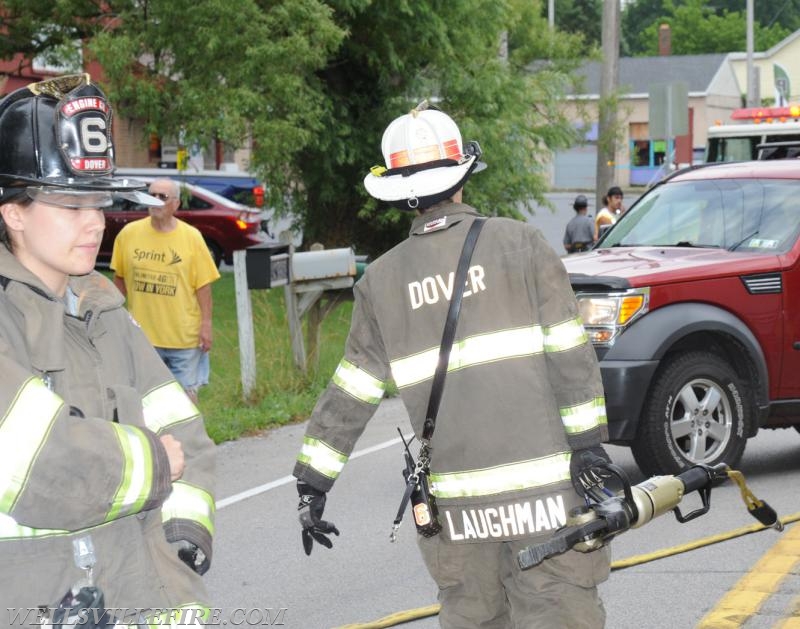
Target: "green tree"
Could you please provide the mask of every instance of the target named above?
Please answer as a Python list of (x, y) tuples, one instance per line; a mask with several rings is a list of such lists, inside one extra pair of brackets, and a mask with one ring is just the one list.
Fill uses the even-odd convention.
[[(550, 148), (564, 147), (576, 140), (575, 131), (556, 105), (570, 83), (569, 77), (580, 42), (577, 37), (549, 33), (538, 3), (527, 0), (486, 1), (466, 0), (456, 5), (440, 0), (417, 1), (377, 0), (357, 6), (330, 0), (340, 24), (349, 34), (333, 60), (321, 74), (330, 108), (325, 132), (305, 151), (297, 165), (302, 174), (306, 235), (314, 240), (338, 245), (353, 244), (360, 250), (375, 254), (384, 251), (406, 235), (411, 215), (387, 208), (367, 196), (361, 181), (372, 165), (384, 162), (379, 149), (382, 130), (395, 117), (409, 111), (422, 97), (431, 97), (458, 122), (465, 140), (479, 140), (488, 169), (470, 179), (464, 199), (487, 213), (514, 215), (520, 204), (531, 198), (541, 199), (546, 187), (544, 160)], [(498, 50), (503, 32), (508, 34), (507, 59)]]
[[(658, 26), (662, 23), (670, 23), (672, 30), (672, 54), (698, 54), (720, 52), (744, 51), (746, 46), (746, 0), (714, 0), (710, 2), (700, 2), (696, 0), (636, 0), (625, 5), (622, 16), (622, 37), (624, 54), (637, 55), (651, 55), (657, 53), (657, 42)], [(756, 50), (765, 50), (800, 27), (800, 0), (777, 0), (773, 2), (754, 2), (754, 33)]]
[(642, 56), (647, 45), (647, 40), (641, 32), (648, 26), (658, 21), (665, 13), (664, 5), (666, 0), (635, 0), (624, 5), (621, 16), (621, 54), (636, 56)]
[(105, 70), (105, 87), (121, 114), (143, 120), (148, 130), (207, 146), (216, 138), (234, 147), (253, 137), (252, 167), (267, 181), (271, 203), (298, 215), (308, 240), (332, 245), (355, 245), (358, 250), (378, 255), (405, 236), (410, 215), (382, 207), (366, 195), (362, 181), (371, 165), (382, 162), (379, 148), (382, 131), (389, 122), (428, 96), (458, 121), (465, 139), (480, 140), (489, 169), (472, 179), (465, 198), (487, 213), (515, 215), (521, 203), (533, 198), (542, 201), (546, 185), (545, 163), (550, 150), (570, 145), (578, 136), (559, 108), (583, 41), (581, 36), (550, 32), (536, 0), (329, 0), (5, 0), (0, 25), (9, 35), (0, 48), (0, 54), (41, 54), (80, 38)]
[(273, 201), (280, 201), (296, 179), (288, 167), (297, 153), (321, 134), (327, 105), (317, 71), (326, 65), (346, 34), (334, 22), (332, 8), (318, 0), (111, 0), (104, 3), (88, 0), (6, 0), (0, 12), (0, 26), (9, 36), (0, 40), (0, 54), (7, 58), (19, 51), (31, 57), (63, 48), (80, 39), (85, 43), (85, 57), (98, 60), (104, 71), (104, 88), (121, 115), (143, 121), (147, 131), (207, 147), (217, 140), (233, 148), (253, 137), (255, 158), (260, 171), (272, 184)]
[(254, 138), (253, 159), (270, 184), (274, 203), (296, 179), (285, 166), (323, 131), (322, 121), (326, 114), (324, 92), (316, 74), (341, 42), (345, 33), (334, 24), (331, 8), (317, 0), (279, 0), (260, 4), (253, 0), (201, 0), (152, 0), (130, 3), (115, 27), (95, 34), (90, 46), (105, 70), (111, 91), (125, 115), (146, 120), (150, 129), (167, 138), (180, 133), (187, 144), (196, 143), (208, 147), (216, 139), (231, 147), (241, 146), (248, 136)]
[[(672, 54), (684, 55), (741, 51), (746, 47), (746, 17), (743, 13), (723, 11), (719, 15), (703, 0), (688, 0), (680, 4), (667, 1), (665, 5), (666, 15), (660, 20), (651, 24), (642, 31), (646, 43), (645, 54), (658, 55), (658, 30), (661, 23), (668, 23), (671, 28)], [(785, 38), (790, 32), (776, 24), (767, 28), (755, 22), (754, 27), (754, 43), (757, 50), (765, 50)]]
[[(767, 1), (757, 0), (753, 3), (755, 23), (756, 22), (768, 28), (775, 24), (779, 24), (790, 32), (800, 29), (800, 0), (774, 0)], [(714, 7), (718, 14), (724, 10), (731, 12), (738, 12), (746, 16), (746, 10), (747, 0), (713, 0), (710, 4)]]
[[(585, 53), (601, 46), (602, 17), (603, 7), (602, 0), (558, 0), (554, 5), (554, 20), (555, 26), (558, 30), (575, 35), (582, 35)], [(543, 0), (542, 17), (547, 20), (548, 4), (547, 0)]]

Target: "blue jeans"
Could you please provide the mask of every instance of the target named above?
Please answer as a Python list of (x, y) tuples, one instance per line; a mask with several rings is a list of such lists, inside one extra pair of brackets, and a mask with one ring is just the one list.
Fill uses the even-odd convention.
[(203, 351), (199, 348), (190, 348), (180, 349), (155, 347), (156, 351), (180, 384), (188, 391), (196, 392), (202, 386), (208, 384), (210, 368), (209, 353)]

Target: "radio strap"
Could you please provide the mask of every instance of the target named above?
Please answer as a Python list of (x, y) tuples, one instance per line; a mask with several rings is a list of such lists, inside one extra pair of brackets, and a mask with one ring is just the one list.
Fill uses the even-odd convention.
[(427, 471), (429, 460), (428, 455), (429, 443), (434, 431), (436, 419), (441, 400), (449, 358), (456, 330), (471, 257), (481, 229), (486, 221), (486, 218), (476, 218), (470, 227), (463, 245), (453, 283), (453, 294), (450, 302), (441, 342), (437, 365), (433, 380), (421, 441), (420, 453), (414, 469), (414, 473), (409, 476), (404, 494), (394, 522), (390, 540), (394, 541), (409, 500), (417, 483), (419, 471)]

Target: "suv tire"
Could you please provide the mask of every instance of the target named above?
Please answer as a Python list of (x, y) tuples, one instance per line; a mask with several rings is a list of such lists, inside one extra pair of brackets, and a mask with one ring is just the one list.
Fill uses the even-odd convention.
[(703, 351), (694, 351), (668, 357), (655, 377), (641, 420), (638, 433), (631, 447), (636, 462), (645, 475), (677, 474), (696, 464), (714, 465), (723, 462), (732, 467), (739, 462), (746, 444), (746, 417), (751, 417), (753, 405), (751, 392), (741, 381), (732, 368), (716, 354)]

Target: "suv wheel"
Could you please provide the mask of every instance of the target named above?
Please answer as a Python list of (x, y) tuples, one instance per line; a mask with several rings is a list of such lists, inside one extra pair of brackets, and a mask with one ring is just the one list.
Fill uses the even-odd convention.
[(647, 400), (637, 436), (631, 447), (635, 460), (645, 475), (677, 474), (696, 464), (714, 465), (723, 462), (731, 466), (736, 465), (742, 456), (746, 442), (745, 417), (752, 407), (751, 394), (731, 368), (718, 356), (708, 352), (697, 351), (677, 355), (667, 360), (654, 379), (655, 383)]

